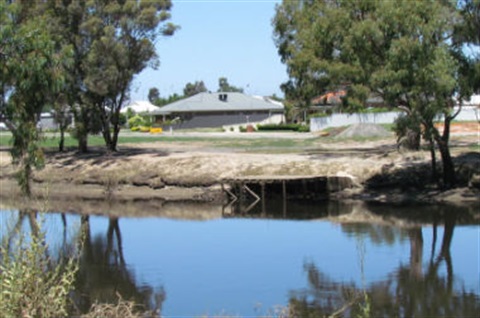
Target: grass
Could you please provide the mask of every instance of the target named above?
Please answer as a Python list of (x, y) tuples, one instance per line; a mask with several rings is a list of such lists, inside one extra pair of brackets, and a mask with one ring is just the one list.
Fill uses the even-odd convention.
[[(278, 152), (286, 151), (289, 152), (299, 149), (304, 149), (312, 146), (317, 138), (294, 139), (280, 138), (254, 138), (230, 137), (226, 138), (210, 137), (205, 137), (158, 135), (159, 136), (145, 135), (139, 133), (138, 136), (119, 136), (118, 144), (135, 144), (156, 142), (182, 144), (197, 144), (206, 147), (235, 149), (260, 151), (263, 149), (274, 149)], [(54, 150), (58, 147), (59, 137), (54, 135), (47, 135), (41, 142), (40, 146), (45, 149)], [(0, 147), (11, 147), (11, 133), (5, 132), (0, 134)], [(89, 136), (88, 143), (89, 146), (104, 146), (105, 144), (102, 136)], [(65, 138), (65, 148), (73, 148), (77, 147), (78, 141), (68, 135)]]

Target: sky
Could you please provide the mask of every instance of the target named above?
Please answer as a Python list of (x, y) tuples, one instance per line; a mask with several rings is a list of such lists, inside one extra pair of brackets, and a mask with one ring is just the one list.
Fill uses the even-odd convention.
[(173, 93), (182, 94), (185, 83), (203, 80), (208, 90), (217, 91), (219, 77), (226, 77), (230, 85), (243, 88), (246, 94), (266, 96), (274, 94), (283, 96), (279, 86), (287, 80), (286, 66), (281, 63), (274, 43), (271, 22), (275, 12), (275, 6), (279, 1), (263, 0), (173, 0), (172, 17), (169, 21), (181, 27), (172, 37), (161, 37), (156, 45), (161, 64), (157, 70), (149, 68), (136, 76), (131, 88), (131, 101), (147, 100), (149, 88), (155, 87), (159, 89), (161, 97), (167, 97)]

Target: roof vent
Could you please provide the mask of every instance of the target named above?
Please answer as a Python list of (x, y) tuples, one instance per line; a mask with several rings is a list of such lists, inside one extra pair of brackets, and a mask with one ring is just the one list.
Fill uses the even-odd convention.
[(226, 102), (228, 99), (228, 95), (226, 94), (219, 94), (218, 96), (220, 101)]

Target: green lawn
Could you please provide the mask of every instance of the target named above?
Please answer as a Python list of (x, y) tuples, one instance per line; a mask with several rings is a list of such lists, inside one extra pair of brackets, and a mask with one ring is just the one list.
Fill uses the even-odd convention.
[[(309, 148), (318, 138), (295, 139), (275, 138), (252, 138), (230, 137), (226, 138), (210, 137), (193, 137), (175, 136), (161, 135), (155, 136), (147, 135), (143, 136), (140, 134), (137, 136), (119, 136), (118, 144), (133, 144), (159, 142), (180, 144), (184, 143), (193, 144), (197, 143), (203, 147), (224, 148), (232, 148), (246, 150), (253, 150), (260, 151), (263, 149), (276, 149), (280, 151), (288, 149), (292, 150)], [(58, 147), (59, 137), (46, 136), (41, 142), (41, 146), (46, 149), (54, 149)], [(89, 136), (88, 143), (89, 146), (104, 146), (105, 144), (102, 136)], [(11, 146), (11, 134), (7, 132), (0, 133), (0, 146)], [(77, 141), (68, 135), (65, 138), (65, 147), (69, 148), (73, 148), (77, 146)]]

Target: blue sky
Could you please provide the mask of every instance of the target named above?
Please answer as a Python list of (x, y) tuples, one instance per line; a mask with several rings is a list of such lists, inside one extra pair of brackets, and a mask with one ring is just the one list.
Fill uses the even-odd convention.
[(131, 100), (146, 100), (150, 87), (158, 87), (161, 97), (166, 97), (174, 93), (182, 94), (185, 83), (203, 80), (209, 90), (217, 91), (219, 77), (227, 77), (230, 84), (243, 88), (247, 94), (256, 95), (282, 95), (279, 85), (287, 80), (286, 67), (281, 63), (274, 44), (271, 22), (275, 12), (275, 4), (280, 1), (242, 0), (224, 0), (220, 1), (204, 0), (174, 0), (171, 21), (182, 28), (172, 37), (161, 38), (156, 45), (161, 65), (156, 71), (150, 68), (137, 75), (132, 85)]

